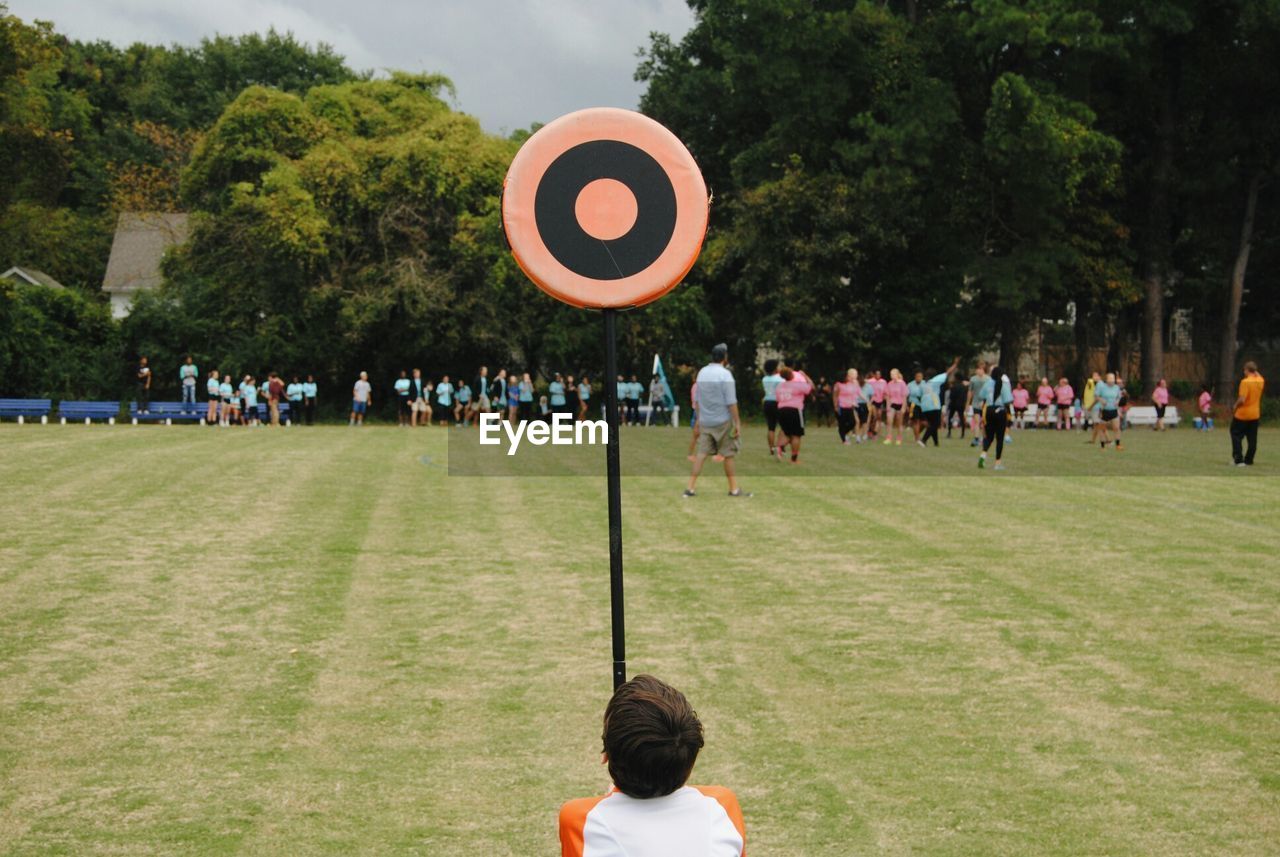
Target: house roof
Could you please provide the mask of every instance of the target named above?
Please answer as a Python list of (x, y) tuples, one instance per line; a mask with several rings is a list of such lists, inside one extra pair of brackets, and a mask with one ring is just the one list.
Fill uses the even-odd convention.
[(50, 276), (40, 271), (27, 267), (14, 266), (0, 275), (0, 279), (16, 279), (31, 285), (41, 285), (53, 288), (66, 288), (62, 284)]
[(165, 252), (170, 248), (186, 241), (189, 229), (189, 215), (185, 213), (161, 212), (125, 212), (120, 214), (102, 287), (107, 292), (125, 294), (158, 286), (161, 281), (160, 264)]

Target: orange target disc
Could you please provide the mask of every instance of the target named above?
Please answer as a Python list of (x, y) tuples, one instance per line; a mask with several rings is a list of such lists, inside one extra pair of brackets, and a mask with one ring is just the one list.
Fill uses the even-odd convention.
[(514, 257), (527, 276), (541, 289), (561, 301), (583, 308), (626, 308), (644, 305), (667, 293), (684, 278), (698, 257), (707, 227), (709, 203), (705, 182), (693, 157), (677, 137), (659, 123), (637, 112), (613, 108), (593, 108), (568, 114), (541, 128), (522, 145), (506, 175), (502, 203), (503, 226)]

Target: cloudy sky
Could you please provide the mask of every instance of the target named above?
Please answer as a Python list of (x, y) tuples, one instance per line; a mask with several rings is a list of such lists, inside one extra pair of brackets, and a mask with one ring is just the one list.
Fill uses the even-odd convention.
[(81, 40), (105, 39), (122, 46), (133, 42), (194, 44), (203, 36), (268, 30), (292, 31), (301, 41), (330, 43), (356, 68), (443, 72), (455, 82), (459, 108), (478, 117), (488, 131), (506, 132), (589, 106), (635, 107), (642, 87), (633, 80), (637, 49), (647, 44), (651, 30), (681, 36), (692, 25), (692, 16), (683, 0), (317, 0), (5, 0), (11, 12), (26, 20), (52, 20), (59, 31)]

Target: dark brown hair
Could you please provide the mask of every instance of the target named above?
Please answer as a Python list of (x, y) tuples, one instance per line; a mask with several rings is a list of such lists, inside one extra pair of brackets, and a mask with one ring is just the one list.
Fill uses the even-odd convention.
[(688, 779), (704, 741), (701, 722), (686, 698), (681, 692), (651, 675), (638, 675), (618, 688), (608, 704), (604, 716), (603, 743), (612, 780), (620, 791), (632, 797), (644, 799), (667, 795), (682, 787)]

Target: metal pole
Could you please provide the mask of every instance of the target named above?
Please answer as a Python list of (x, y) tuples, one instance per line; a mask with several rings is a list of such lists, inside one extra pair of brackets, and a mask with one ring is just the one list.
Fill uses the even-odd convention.
[(612, 628), (613, 686), (615, 690), (626, 680), (621, 507), (618, 403), (617, 399), (616, 310), (611, 308), (604, 308), (605, 366), (604, 393), (608, 431), (608, 441), (606, 450), (610, 565), (611, 623)]

